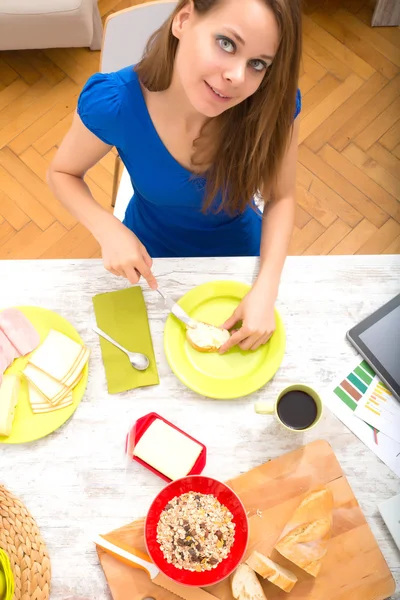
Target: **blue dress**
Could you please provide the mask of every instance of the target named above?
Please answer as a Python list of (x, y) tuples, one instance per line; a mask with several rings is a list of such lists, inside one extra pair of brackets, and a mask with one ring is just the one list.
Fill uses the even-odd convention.
[[(97, 73), (90, 78), (81, 92), (78, 103), (78, 113), (85, 126), (100, 139), (107, 144), (115, 146), (130, 176), (134, 193), (126, 211), (124, 224), (135, 233), (153, 257), (246, 256), (258, 256), (260, 252), (261, 230), (261, 213), (249, 206), (239, 215), (233, 217), (222, 211), (216, 215), (209, 210), (205, 215), (202, 211), (205, 195), (205, 178), (196, 177), (174, 159), (161, 140), (151, 120), (136, 72), (131, 66), (109, 74)], [(301, 97), (298, 91), (296, 117), (301, 108)]]

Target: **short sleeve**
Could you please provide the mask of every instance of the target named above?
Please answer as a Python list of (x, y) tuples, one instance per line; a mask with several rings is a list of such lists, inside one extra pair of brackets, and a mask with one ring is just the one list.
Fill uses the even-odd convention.
[(297, 90), (296, 99), (296, 106), (294, 119), (296, 119), (299, 114), (300, 114), (302, 106), (302, 101), (300, 89)]
[(112, 146), (121, 147), (123, 142), (123, 133), (124, 129), (121, 112), (121, 88), (116, 79), (114, 73), (102, 74), (104, 73), (97, 73), (89, 78), (80, 95), (78, 101), (77, 111), (82, 121), (87, 128), (102, 141), (107, 144)]

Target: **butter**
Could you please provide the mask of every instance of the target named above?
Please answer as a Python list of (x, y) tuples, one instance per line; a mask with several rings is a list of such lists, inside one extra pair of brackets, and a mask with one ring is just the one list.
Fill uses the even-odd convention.
[(11, 433), (15, 410), (18, 400), (20, 385), (20, 380), (18, 376), (14, 374), (4, 375), (0, 390), (0, 435), (5, 436), (9, 436)]
[(155, 419), (135, 446), (133, 454), (170, 479), (175, 480), (185, 476), (190, 472), (202, 451), (202, 446), (195, 442), (160, 419)]
[(199, 322), (195, 328), (190, 329), (189, 335), (193, 343), (200, 348), (212, 347), (218, 349), (229, 340), (230, 336), (229, 332), (225, 329), (221, 329), (205, 323)]

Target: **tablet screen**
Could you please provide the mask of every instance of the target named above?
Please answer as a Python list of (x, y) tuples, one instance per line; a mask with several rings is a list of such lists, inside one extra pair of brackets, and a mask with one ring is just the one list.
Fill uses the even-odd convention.
[(400, 387), (400, 304), (396, 308), (384, 316), (363, 332), (358, 335), (360, 339), (369, 349), (394, 380)]

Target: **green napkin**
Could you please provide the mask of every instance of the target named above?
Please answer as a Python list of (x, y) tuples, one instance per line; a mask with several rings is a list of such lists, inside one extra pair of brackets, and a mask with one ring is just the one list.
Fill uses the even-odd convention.
[(14, 587), (15, 585), (10, 562), (9, 558), (5, 551), (0, 548), (0, 596), (1, 600), (12, 600), (14, 593)]
[(139, 371), (132, 367), (127, 355), (103, 338), (99, 337), (109, 392), (111, 394), (117, 393), (140, 387), (155, 385), (159, 383), (159, 379), (150, 331), (147, 313), (142, 291), (140, 287), (133, 287), (119, 291), (100, 294), (93, 297), (94, 310), (98, 327), (106, 333), (129, 351), (143, 353), (147, 355), (150, 361), (148, 369), (144, 371)]

